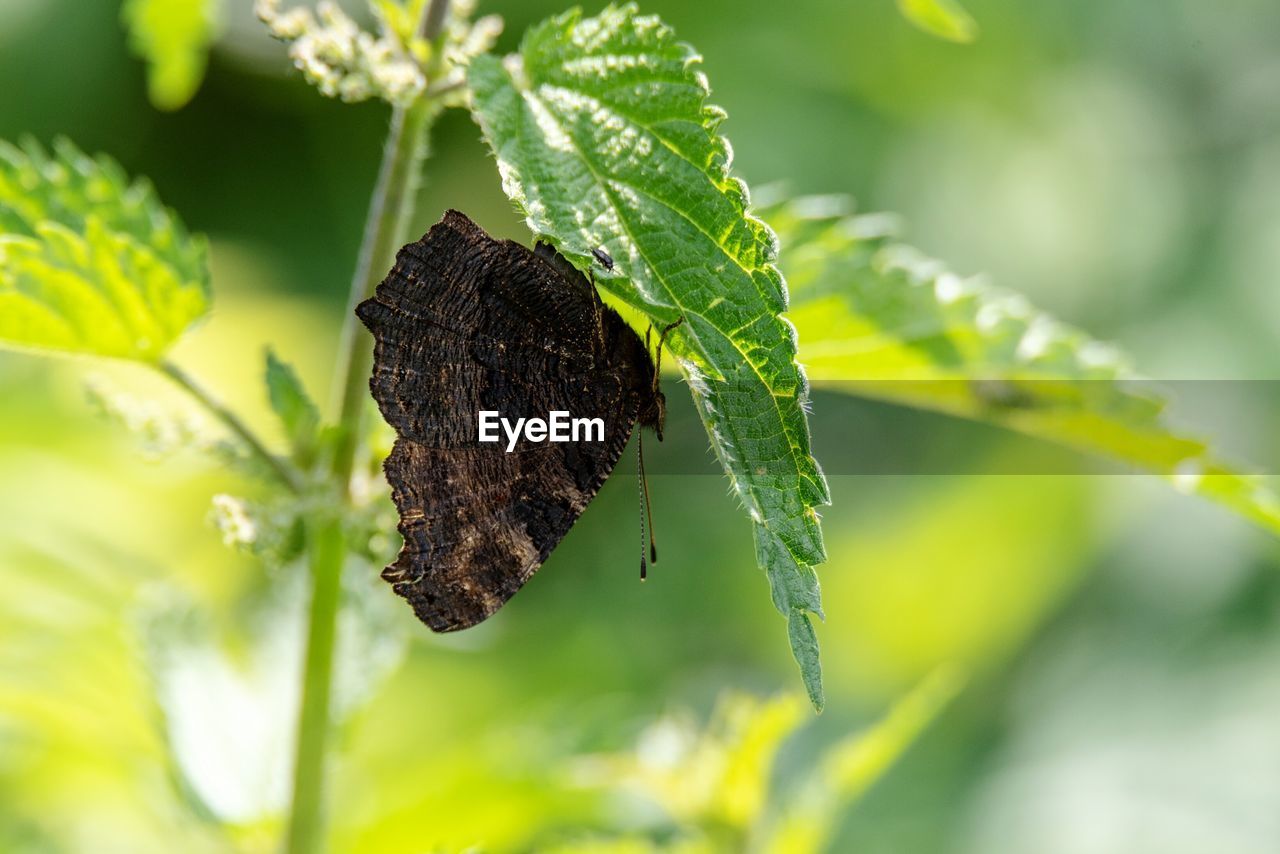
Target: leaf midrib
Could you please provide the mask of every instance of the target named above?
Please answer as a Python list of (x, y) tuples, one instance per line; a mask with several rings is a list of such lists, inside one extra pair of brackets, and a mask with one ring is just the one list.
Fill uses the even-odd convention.
[[(586, 156), (575, 138), (569, 133), (556, 112), (532, 90), (523, 90), (521, 96), (527, 98), (537, 98), (544, 111), (554, 122), (601, 189), (627, 235), (671, 300), (683, 315), (695, 316), (714, 328), (715, 324), (699, 312), (689, 310), (671, 288), (665, 278), (648, 258), (643, 247), (636, 237), (621, 207), (615, 201), (609, 185), (613, 179), (605, 179)], [(797, 448), (786, 429), (784, 416), (773, 392), (773, 387), (763, 376), (736, 339), (726, 334), (725, 338), (739, 355), (742, 363), (747, 364), (762, 387), (768, 391), (780, 429), (779, 434), (787, 445), (798, 487), (804, 471), (797, 461)], [(624, 181), (617, 181), (643, 195), (661, 206), (678, 214), (715, 246), (722, 256), (734, 263), (750, 279), (750, 272), (703, 228), (683, 211), (673, 207), (641, 188)], [(609, 109), (591, 95), (548, 84), (539, 84), (537, 88), (544, 86), (571, 94), (584, 95), (603, 108)], [(749, 472), (743, 470), (742, 479), (753, 486), (750, 491), (759, 508), (760, 500)], [(649, 127), (625, 116), (620, 116), (649, 132)], [(733, 431), (735, 446), (741, 447), (737, 431)], [(721, 427), (731, 423), (731, 419), (722, 419)], [(798, 563), (807, 563), (792, 553)], [(684, 159), (679, 153), (667, 146), (675, 155)], [(700, 347), (705, 357), (706, 351)]]

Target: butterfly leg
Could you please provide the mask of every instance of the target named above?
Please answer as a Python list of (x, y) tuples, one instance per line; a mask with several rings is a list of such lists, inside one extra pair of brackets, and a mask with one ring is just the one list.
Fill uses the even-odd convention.
[[(656, 356), (656, 364), (655, 368), (653, 390), (657, 392), (660, 373), (662, 352), (665, 341), (669, 333), (681, 325), (684, 321), (684, 316), (680, 318), (664, 327), (660, 333), (659, 338)], [(646, 332), (646, 349), (648, 345), (648, 329)]]

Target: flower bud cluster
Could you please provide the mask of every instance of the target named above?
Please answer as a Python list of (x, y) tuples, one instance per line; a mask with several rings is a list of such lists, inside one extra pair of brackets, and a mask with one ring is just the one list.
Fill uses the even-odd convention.
[[(409, 19), (405, 6), (388, 0), (370, 2), (380, 27), (378, 36), (364, 30), (332, 0), (321, 0), (314, 9), (304, 6), (283, 9), (281, 0), (256, 0), (255, 12), (273, 37), (289, 44), (289, 56), (305, 78), (327, 96), (353, 103), (377, 97), (401, 107), (413, 102), (431, 87), (448, 101), (464, 88), (464, 67), (470, 58), (491, 48), (503, 25), (497, 16), (488, 16), (473, 22), (468, 21), (474, 2), (454, 2), (447, 17), (441, 41), (430, 45), (416, 30), (416, 22)], [(435, 50), (443, 50), (439, 62), (430, 62)]]

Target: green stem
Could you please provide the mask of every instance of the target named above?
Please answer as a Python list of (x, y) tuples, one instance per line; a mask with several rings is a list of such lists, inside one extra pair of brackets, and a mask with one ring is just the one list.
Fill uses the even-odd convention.
[[(424, 96), (408, 107), (395, 109), (368, 215), (353, 280), (340, 343), (338, 437), (332, 461), (333, 480), (341, 487), (343, 504), (351, 502), (352, 476), (361, 460), (363, 421), (368, 399), (368, 381), (372, 368), (372, 340), (355, 315), (355, 307), (370, 296), (405, 239), (414, 206), (419, 175), (426, 152), (429, 131), (442, 106), (437, 98)], [(340, 606), (341, 572), (347, 546), (340, 521), (335, 518), (311, 533), (312, 602), (308, 618), (308, 637), (295, 758), (294, 787), (286, 846), (290, 854), (309, 854), (323, 848), (325, 767), (331, 721), (330, 700), (337, 615)], [(441, 0), (434, 0), (426, 14), (442, 5)], [(443, 54), (438, 43), (435, 57)]]
[(256, 435), (240, 418), (200, 385), (188, 374), (172, 362), (162, 361), (157, 366), (160, 371), (189, 393), (245, 443), (253, 455), (259, 458), (278, 479), (292, 492), (299, 493), (302, 488), (301, 479), (297, 472), (281, 458), (271, 453)]
[(310, 531), (310, 565), (313, 587), (308, 619), (305, 667), (299, 716), (292, 806), (288, 834), (287, 851), (291, 854), (310, 854), (322, 848), (325, 766), (330, 731), (333, 664), (342, 570), (346, 549), (340, 518), (329, 518)]
[(372, 368), (372, 339), (355, 316), (355, 307), (371, 295), (388, 268), (398, 247), (404, 243), (415, 201), (418, 179), (426, 152), (427, 134), (441, 108), (437, 100), (423, 98), (407, 108), (397, 108), (393, 115), (377, 183), (371, 202), (357, 265), (352, 282), (340, 347), (341, 359), (339, 370), (343, 378), (339, 408), (340, 438), (335, 452), (333, 468), (336, 480), (349, 492), (351, 476), (357, 465), (361, 443), (364, 415), (369, 397), (368, 383)]
[(428, 42), (436, 42), (442, 34), (448, 14), (450, 4), (449, 0), (433, 0), (423, 14), (420, 29), (420, 36)]

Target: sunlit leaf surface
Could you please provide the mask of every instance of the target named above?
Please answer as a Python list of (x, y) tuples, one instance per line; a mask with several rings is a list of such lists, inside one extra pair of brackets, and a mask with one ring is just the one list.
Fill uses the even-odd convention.
[(130, 182), (118, 165), (104, 157), (90, 158), (66, 141), (57, 142), (51, 155), (32, 141), (18, 148), (0, 140), (0, 345), (6, 345), (158, 362), (173, 342), (209, 309), (209, 280), (204, 239), (190, 236), (174, 215), (162, 206), (149, 184), (141, 180)]
[(815, 506), (828, 502), (827, 483), (809, 451), (805, 375), (797, 363), (794, 328), (779, 315), (787, 306), (785, 286), (775, 265), (776, 241), (768, 227), (747, 213), (747, 187), (729, 174), (731, 155), (727, 141), (715, 133), (725, 113), (705, 103), (709, 90), (696, 53), (655, 17), (636, 15), (634, 7), (610, 7), (593, 19), (571, 12), (529, 29), (517, 56), (476, 58), (469, 71), (475, 114), (498, 161), (504, 188), (523, 212), (532, 231), (586, 270), (600, 246), (616, 261), (613, 271), (597, 270), (597, 279), (616, 297), (644, 313), (657, 327), (684, 320), (671, 339), (713, 446), (755, 526), (758, 562), (769, 574), (775, 604), (788, 619), (793, 648), (815, 707), (823, 704), (817, 648), (809, 613), (821, 614), (817, 578), (811, 567), (825, 558)]
[(801, 332), (804, 363), (815, 381), (846, 392), (991, 423), (1102, 456), (1169, 479), (1176, 488), (1215, 500), (1275, 533), (1280, 533), (1280, 501), (1261, 479), (1225, 465), (1206, 442), (1175, 433), (1163, 416), (1166, 401), (1131, 382), (1137, 378), (1118, 351), (1032, 307), (1023, 297), (995, 289), (978, 278), (961, 278), (938, 262), (895, 240), (892, 220), (880, 215), (847, 216), (844, 199), (804, 198), (772, 205), (762, 213), (778, 231), (785, 250), (784, 265), (792, 290), (792, 318)]

